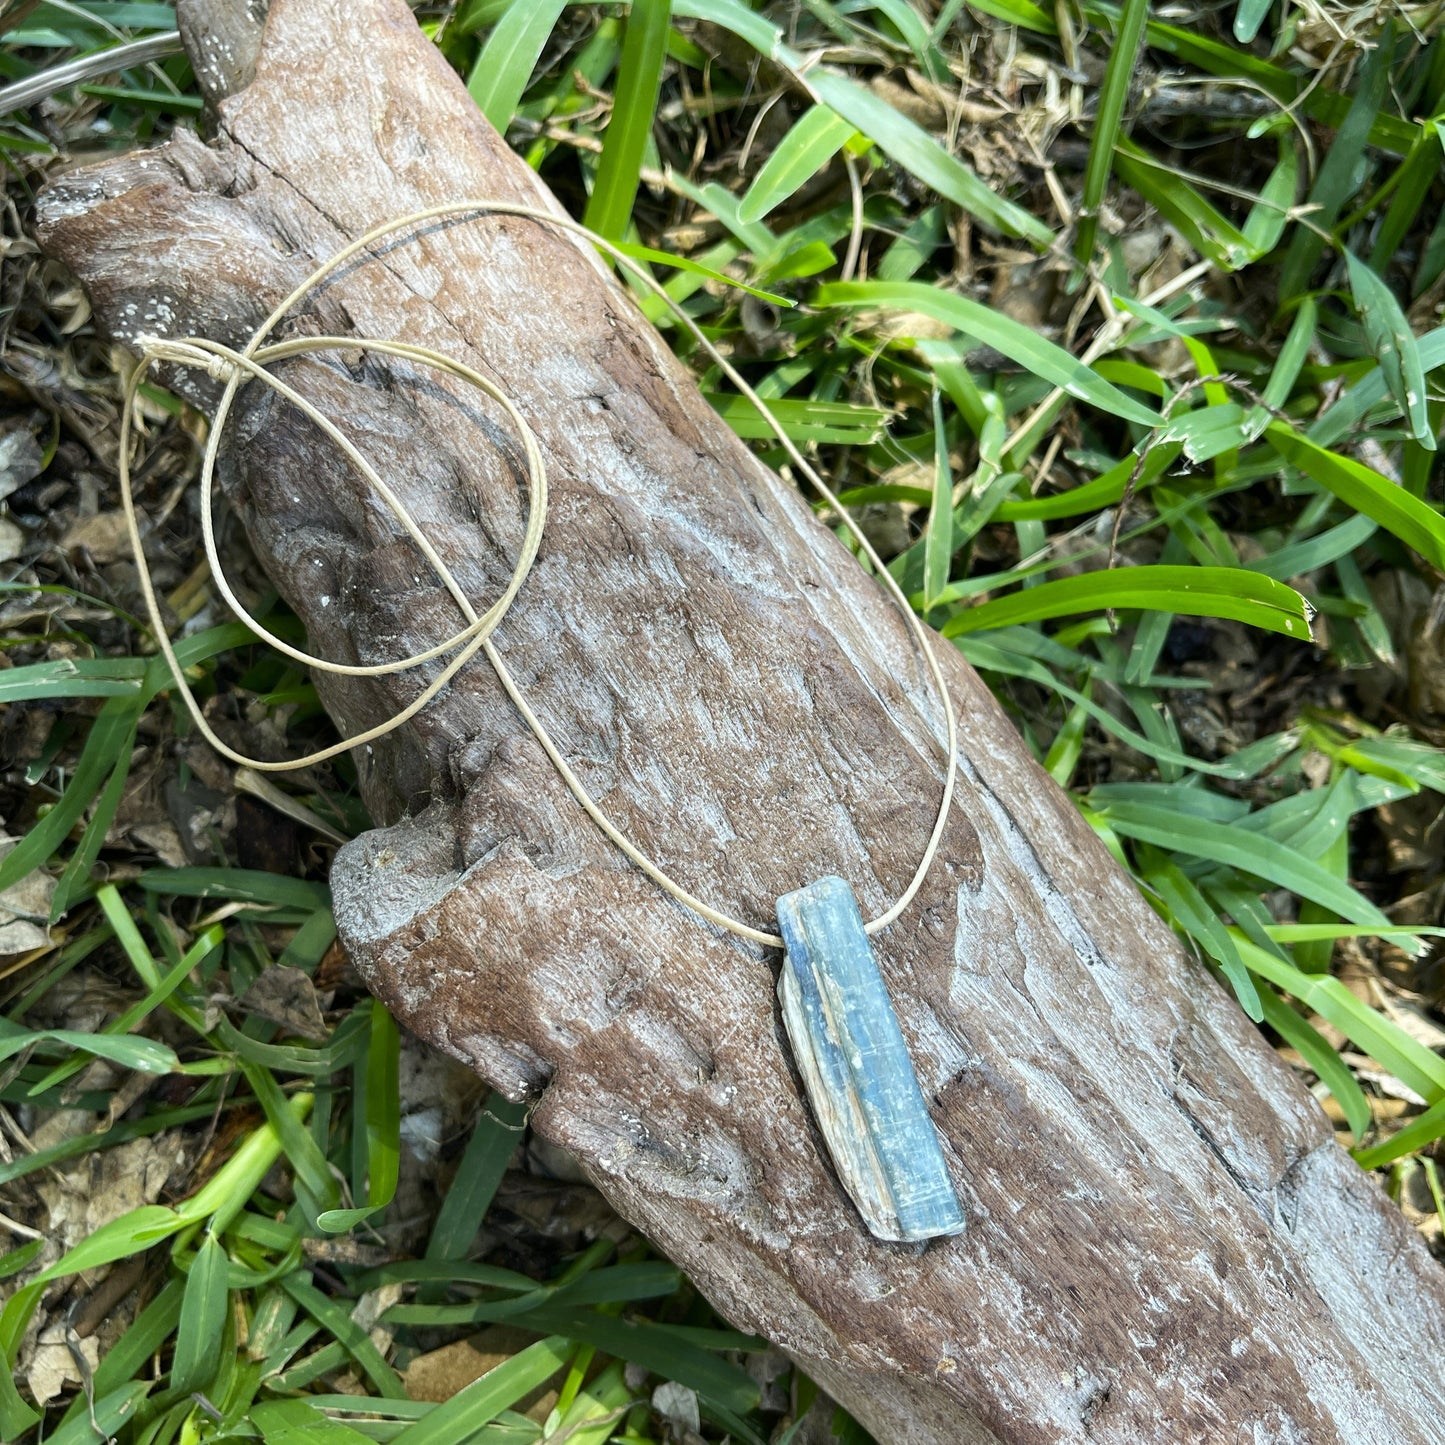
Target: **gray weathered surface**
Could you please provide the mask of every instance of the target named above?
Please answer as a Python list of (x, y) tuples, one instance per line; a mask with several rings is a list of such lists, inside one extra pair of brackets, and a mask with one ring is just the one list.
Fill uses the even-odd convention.
[[(535, 1098), (534, 1127), (578, 1156), (619, 1210), (649, 1233), (735, 1322), (777, 1339), (885, 1442), (1435, 1441), (1445, 1437), (1445, 1278), (1390, 1205), (1334, 1145), (1324, 1117), (1235, 1007), (1179, 948), (1026, 751), (979, 681), (955, 654), (945, 660), (964, 725), (961, 791), (938, 861), (918, 902), (876, 945), (969, 1218), (968, 1234), (921, 1249), (872, 1241), (831, 1178), (779, 1035), (772, 956), (707, 929), (632, 869), (585, 819), (484, 668), (474, 669), (362, 769), (378, 829), (341, 851), (332, 880), (344, 939), (374, 987), (410, 1026), (511, 1094)], [(498, 636), (509, 665), (601, 803), (683, 883), (765, 927), (774, 897), (831, 871), (850, 879), (869, 913), (904, 886), (928, 831), (939, 785), (938, 713), (898, 617), (794, 493), (751, 459), (591, 254), (529, 221), (487, 220), (438, 230), (340, 278), (319, 308), (325, 325), (454, 349), (509, 389), (538, 432), (555, 480), (554, 516), (536, 569)], [(182, 134), (161, 151), (63, 177), (41, 203), (43, 242), (86, 281), (99, 322), (122, 340), (143, 329), (239, 340), (313, 263), (382, 218), (467, 194), (551, 202), (480, 117), (399, 0), (275, 0), (254, 82), (222, 103), (214, 149)], [(326, 653), (380, 660), (456, 628), (445, 595), (312, 430), (263, 397), (242, 406), (224, 480), (259, 554)], [(358, 355), (289, 365), (287, 374), (371, 449), (477, 598), (495, 595), (522, 527), (513, 448), (488, 406)], [(414, 695), (417, 679), (320, 684), (333, 717), (352, 731)]]

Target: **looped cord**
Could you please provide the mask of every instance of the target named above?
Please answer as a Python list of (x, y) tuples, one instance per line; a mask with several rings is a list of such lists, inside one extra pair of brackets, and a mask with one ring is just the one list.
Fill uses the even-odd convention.
[[(148, 615), (180, 696), (199, 732), (223, 757), (259, 772), (305, 768), (371, 742), (401, 726), (430, 703), (478, 651), (488, 661), (509, 698), (580, 805), (609, 839), (661, 889), (712, 924), (765, 947), (783, 947), (782, 938), (714, 909), (687, 891), (628, 839), (593, 800), (519, 690), (490, 640), (531, 570), (545, 525), (548, 496), (545, 464), (535, 434), (509, 397), (493, 382), (461, 362), (429, 348), (363, 337), (315, 336), (265, 344), (273, 331), (301, 300), (349, 260), (383, 238), (433, 221), (494, 215), (523, 218), (582, 237), (612, 258), (666, 305), (679, 322), (765, 420), (796, 467), (843, 521), (909, 625), (941, 700), (946, 730), (945, 777), (936, 819), (913, 878), (892, 906), (864, 926), (870, 936), (891, 925), (915, 898), (934, 859), (947, 821), (956, 782), (957, 724), (954, 706), (928, 633), (866, 535), (784, 431), (774, 414), (669, 293), (623, 251), (572, 221), (535, 207), (492, 200), (465, 200), (415, 211), (374, 228), (320, 265), (275, 308), (240, 351), (205, 338), (137, 338), (141, 359), (127, 383), (122, 412), (118, 469), (123, 509)], [(269, 387), (318, 426), (369, 484), (416, 545), (465, 618), (467, 625), (439, 644), (405, 658), (382, 664), (342, 664), (309, 654), (271, 633), (247, 611), (225, 577), (214, 534), (214, 475), (221, 437), (239, 389), (253, 380)], [(374, 677), (398, 673), (455, 652), (434, 680), (409, 704), (381, 724), (301, 758), (280, 763), (248, 758), (225, 743), (209, 724), (191, 690), (168, 635), (145, 557), (130, 473), (132, 415), (138, 390), (151, 367), (160, 361), (201, 370), (223, 386), (200, 468), (202, 538), (212, 577), (229, 607), (256, 635), (292, 659), (314, 669), (339, 675)], [(320, 410), (265, 368), (290, 357), (343, 349), (375, 352), (441, 371), (487, 395), (505, 411), (521, 442), (526, 462), (528, 514), (523, 544), (509, 581), (496, 602), (480, 615), (404, 504), (349, 439)]]

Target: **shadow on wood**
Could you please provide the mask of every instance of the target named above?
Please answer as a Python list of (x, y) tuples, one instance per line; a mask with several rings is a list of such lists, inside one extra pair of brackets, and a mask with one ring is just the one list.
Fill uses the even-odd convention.
[[(468, 669), (430, 710), (360, 759), (366, 798), (381, 826), (339, 853), (333, 878), (339, 925), (358, 967), (408, 1026), (534, 1108), (534, 1128), (575, 1154), (619, 1211), (653, 1237), (734, 1323), (773, 1337), (884, 1442), (1435, 1441), (1445, 1437), (1445, 1278), (1390, 1204), (1334, 1144), (1325, 1117), (1269, 1047), (1139, 897), (961, 659), (944, 649), (964, 733), (959, 799), (923, 894), (875, 944), (968, 1220), (968, 1233), (920, 1248), (870, 1239), (831, 1173), (780, 1034), (775, 956), (709, 929), (644, 879), (589, 823), (484, 668)], [(940, 782), (938, 710), (899, 616), (793, 491), (752, 458), (586, 247), (535, 222), (490, 218), (439, 227), (341, 275), (295, 325), (400, 338), (458, 354), (511, 392), (539, 435), (554, 482), (552, 521), (534, 572), (496, 641), (593, 795), (675, 876), (714, 904), (770, 928), (777, 896), (834, 872), (875, 912), (907, 881), (928, 832)], [(109, 334), (200, 334), (237, 344), (315, 263), (387, 216), (472, 195), (554, 204), (482, 118), (400, 0), (275, 0), (252, 82), (221, 101), (212, 145), (181, 132), (165, 148), (63, 176), (40, 203), (43, 245), (79, 273)], [(380, 662), (455, 631), (456, 613), (417, 555), (312, 426), (253, 387), (226, 443), (224, 486), (264, 564), (328, 656)], [(359, 350), (353, 357), (286, 362), (284, 373), (378, 460), (473, 597), (496, 594), (523, 527), (516, 449), (495, 408)], [(383, 719), (424, 685), (418, 676), (316, 682), (343, 732)], [(194, 3), (187, 34), (205, 33), (207, 6)]]

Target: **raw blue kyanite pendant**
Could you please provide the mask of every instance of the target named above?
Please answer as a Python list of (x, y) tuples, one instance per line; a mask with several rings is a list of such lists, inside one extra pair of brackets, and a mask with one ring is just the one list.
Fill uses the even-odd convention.
[(886, 1241), (916, 1241), (963, 1231), (964, 1219), (895, 1014), (873, 954), (854, 895), (846, 881), (829, 876), (778, 900), (777, 914), (787, 953), (778, 988), (785, 1026), (811, 1104), (838, 1174), (872, 1234)]

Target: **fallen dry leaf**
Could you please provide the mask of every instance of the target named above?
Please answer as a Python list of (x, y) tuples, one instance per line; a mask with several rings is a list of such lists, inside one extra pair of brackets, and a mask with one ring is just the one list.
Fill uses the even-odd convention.
[[(401, 1377), (411, 1400), (442, 1403), (491, 1370), (504, 1363), (534, 1342), (534, 1336), (518, 1329), (495, 1324), (465, 1340), (455, 1342), (414, 1358)], [(547, 1386), (541, 1386), (512, 1407), (538, 1422), (545, 1421), (557, 1399), (556, 1391)]]
[(124, 516), (119, 512), (100, 512), (76, 522), (63, 535), (61, 545), (68, 552), (84, 551), (97, 563), (115, 562), (129, 553), (129, 543)]

